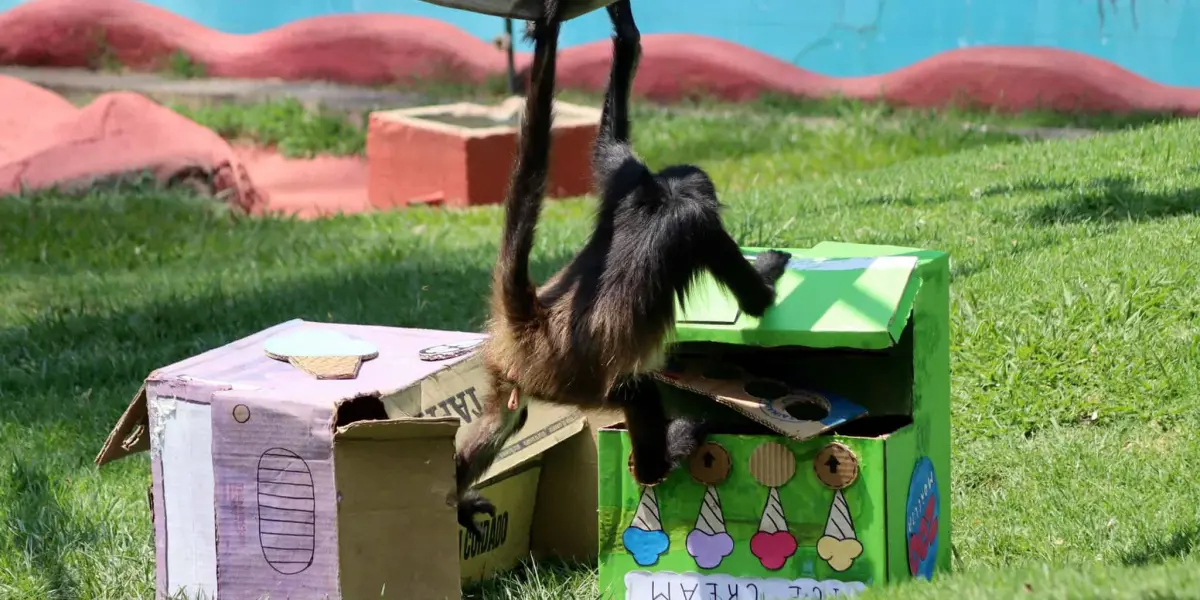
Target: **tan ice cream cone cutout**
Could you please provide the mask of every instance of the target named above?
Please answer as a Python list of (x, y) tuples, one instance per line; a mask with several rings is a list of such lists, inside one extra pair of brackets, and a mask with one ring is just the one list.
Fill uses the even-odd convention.
[(273, 359), (285, 361), (319, 379), (352, 379), (356, 377), (363, 361), (372, 359), (378, 356), (378, 351), (374, 345), (369, 342), (351, 337), (333, 330), (313, 328), (286, 333), (268, 339), (264, 344), (265, 353)]
[(784, 485), (795, 475), (795, 456), (785, 445), (775, 442), (766, 442), (755, 449), (751, 457), (749, 466), (751, 473), (760, 484), (769, 488), (768, 498), (760, 522), (759, 531), (751, 538), (751, 551), (760, 561), (764, 568), (778, 571), (797, 549), (797, 542), (788, 529), (785, 515), (779, 495), (778, 488)]
[(861, 542), (857, 539), (849, 509), (842, 490), (854, 483), (857, 479), (859, 470), (857, 458), (846, 445), (834, 442), (826, 446), (817, 454), (813, 464), (815, 472), (822, 484), (834, 490), (834, 496), (823, 537), (818, 540), (817, 547), (818, 554), (834, 571), (845, 572), (863, 552)]

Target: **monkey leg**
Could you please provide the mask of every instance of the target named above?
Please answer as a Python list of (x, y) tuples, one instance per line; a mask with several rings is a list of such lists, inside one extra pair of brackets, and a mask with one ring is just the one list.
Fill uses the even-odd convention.
[(506, 411), (502, 399), (508, 396), (496, 396), (494, 391), (485, 398), (484, 411), (470, 430), (465, 433), (456, 450), (457, 509), (459, 523), (477, 538), (483, 535), (473, 517), (481, 513), (495, 517), (495, 508), (493, 504), (471, 487), (493, 463), (497, 454), (511, 436), (527, 419), (527, 407), (522, 407), (518, 412)]
[(643, 376), (631, 378), (620, 384), (613, 390), (610, 401), (622, 408), (631, 442), (633, 458), (633, 473), (638, 482), (644, 485), (653, 485), (665, 479), (670, 471), (686, 460), (703, 441), (708, 428), (706, 423), (682, 417), (668, 420), (657, 385), (651, 377)]
[(609, 15), (614, 29), (614, 33), (618, 41), (636, 43), (640, 41), (640, 32), (633, 17), (630, 0), (619, 0), (605, 7)]

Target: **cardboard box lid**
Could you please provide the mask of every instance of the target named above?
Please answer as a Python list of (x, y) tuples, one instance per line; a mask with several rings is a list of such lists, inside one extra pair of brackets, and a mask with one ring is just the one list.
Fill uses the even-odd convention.
[[(417, 329), (312, 322), (294, 319), (152, 372), (135, 395), (106, 440), (95, 461), (98, 466), (149, 449), (146, 386), (160, 383), (186, 385), (190, 380), (288, 398), (296, 402), (335, 407), (346, 400), (364, 396), (387, 397), (412, 389), (422, 409), (426, 409), (430, 398), (440, 399), (442, 394), (463, 396), (463, 388), (455, 385), (480, 386), (482, 371), (475, 372), (474, 384), (462, 382), (476, 370), (477, 354), (469, 354), (438, 361), (424, 361), (418, 356), (421, 350), (434, 346), (482, 340), (485, 334)], [(263, 348), (267, 339), (305, 327), (334, 330), (358, 339), (369, 341), (378, 348), (378, 356), (363, 363), (355, 379), (319, 380), (286, 362), (269, 357)], [(554, 409), (540, 405), (531, 410), (526, 427), (511, 439), (502, 452), (503, 456), (484, 477), (489, 477), (526, 461), (581, 430), (586, 424), (583, 415), (575, 411)], [(464, 416), (450, 411), (440, 415), (414, 410), (408, 416)]]
[[(879, 255), (862, 257), (859, 246), (848, 244), (822, 245), (809, 249), (785, 249), (794, 254), (777, 285), (778, 300), (761, 320), (742, 314), (733, 296), (708, 273), (699, 278), (682, 305), (677, 304), (676, 342), (711, 342), (763, 346), (803, 346), (813, 348), (847, 348), (875, 350), (891, 347), (896, 343), (907, 324), (920, 284), (920, 278), (913, 276), (919, 257), (909, 254), (890, 254), (874, 246)], [(751, 259), (761, 248), (744, 248)]]
[[(846, 422), (866, 415), (867, 410), (862, 406), (837, 396), (817, 393), (812, 391), (788, 389), (782, 382), (759, 380), (779, 388), (777, 392), (766, 397), (755, 396), (748, 391), (756, 383), (756, 379), (740, 376), (729, 378), (711, 378), (705, 376), (705, 357), (673, 356), (663, 370), (654, 374), (657, 379), (672, 386), (703, 395), (735, 410), (776, 432), (795, 440), (807, 440)], [(812, 420), (793, 415), (791, 409), (816, 405), (827, 413), (820, 420)]]

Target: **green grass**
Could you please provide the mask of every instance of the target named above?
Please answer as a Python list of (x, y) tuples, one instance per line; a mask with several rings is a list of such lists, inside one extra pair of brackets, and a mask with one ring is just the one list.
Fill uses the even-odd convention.
[(207, 68), (202, 64), (197, 62), (189, 55), (181, 50), (176, 50), (167, 57), (163, 71), (167, 75), (174, 78), (183, 79), (198, 79), (205, 78), (207, 74)]
[[(701, 163), (732, 192), (764, 185), (795, 183), (831, 173), (882, 166), (920, 156), (939, 155), (974, 147), (1004, 142), (1017, 143), (1022, 139), (1011, 134), (963, 129), (962, 124), (931, 113), (910, 113), (899, 119), (880, 108), (844, 112), (836, 122), (814, 126), (811, 122), (781, 114), (761, 114), (751, 108), (680, 112), (671, 111), (640, 101), (633, 111), (639, 154), (652, 164), (661, 165), (680, 162)], [(309, 157), (316, 154), (361, 155), (365, 153), (365, 135), (361, 127), (330, 111), (311, 111), (294, 99), (247, 105), (171, 106), (175, 110), (227, 138), (276, 147), (287, 157)]]
[[(655, 160), (695, 160), (712, 170), (730, 208), (725, 221), (741, 244), (808, 245), (827, 239), (936, 248), (951, 252), (953, 264), (954, 575), (877, 591), (884, 598), (1200, 598), (1200, 484), (1200, 410), (1200, 162), (1196, 157), (1200, 123), (1183, 121), (1071, 142), (1015, 143), (1005, 138), (956, 138), (931, 120), (915, 133), (874, 123), (870, 114), (842, 130), (815, 130), (744, 114), (640, 120), (635, 129), (641, 152)], [(95, 190), (84, 198), (42, 193), (0, 201), (0, 499), (0, 598), (141, 598), (153, 592), (153, 555), (146, 499), (149, 465), (144, 454), (97, 470), (90, 463), (113, 422), (148, 371), (291, 318), (458, 329), (479, 328), (501, 212), (495, 207), (461, 211), (422, 209), (311, 222), (238, 218), (199, 199), (142, 185)], [(593, 598), (596, 589), (590, 568), (544, 565), (494, 581), (473, 592), (478, 598)], [(587, 235), (593, 200), (577, 199), (548, 204), (540, 230), (533, 271), (541, 278), (563, 262)]]
[[(755, 99), (735, 103), (719, 99), (708, 93), (698, 93), (666, 105), (639, 98), (640, 103), (647, 106), (656, 106), (672, 112), (689, 111), (748, 114), (774, 118), (841, 118), (866, 112), (897, 120), (936, 118), (947, 122), (976, 124), (1002, 128), (1079, 128), (1111, 131), (1171, 122), (1184, 117), (1164, 112), (1099, 113), (1088, 111), (1069, 111), (1045, 109), (1032, 109), (1013, 114), (957, 101), (935, 109), (912, 108), (890, 105), (880, 101), (865, 101), (836, 96), (821, 98), (802, 98), (768, 91)], [(506, 77), (492, 77), (482, 84), (472, 84), (432, 81), (414, 81), (384, 86), (420, 92), (435, 101), (460, 101), (464, 99), (482, 102), (495, 102), (510, 95)], [(602, 92), (563, 88), (558, 94), (562, 100), (600, 106), (603, 98)]]
[(171, 105), (172, 109), (230, 140), (249, 142), (275, 148), (285, 156), (307, 158), (318, 154), (345, 155), (363, 154), (365, 146), (365, 129), (351, 122), (343, 115), (324, 110), (310, 110), (293, 98), (269, 102), (245, 105), (229, 103), (192, 106), (181, 104)]

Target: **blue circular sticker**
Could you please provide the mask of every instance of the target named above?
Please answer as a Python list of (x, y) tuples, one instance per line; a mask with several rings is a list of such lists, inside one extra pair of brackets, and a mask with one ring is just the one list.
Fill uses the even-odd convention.
[(928, 580), (932, 578), (938, 552), (938, 541), (940, 496), (933, 464), (928, 457), (922, 457), (916, 464), (912, 472), (906, 506), (906, 528), (909, 570), (914, 577), (921, 577)]

